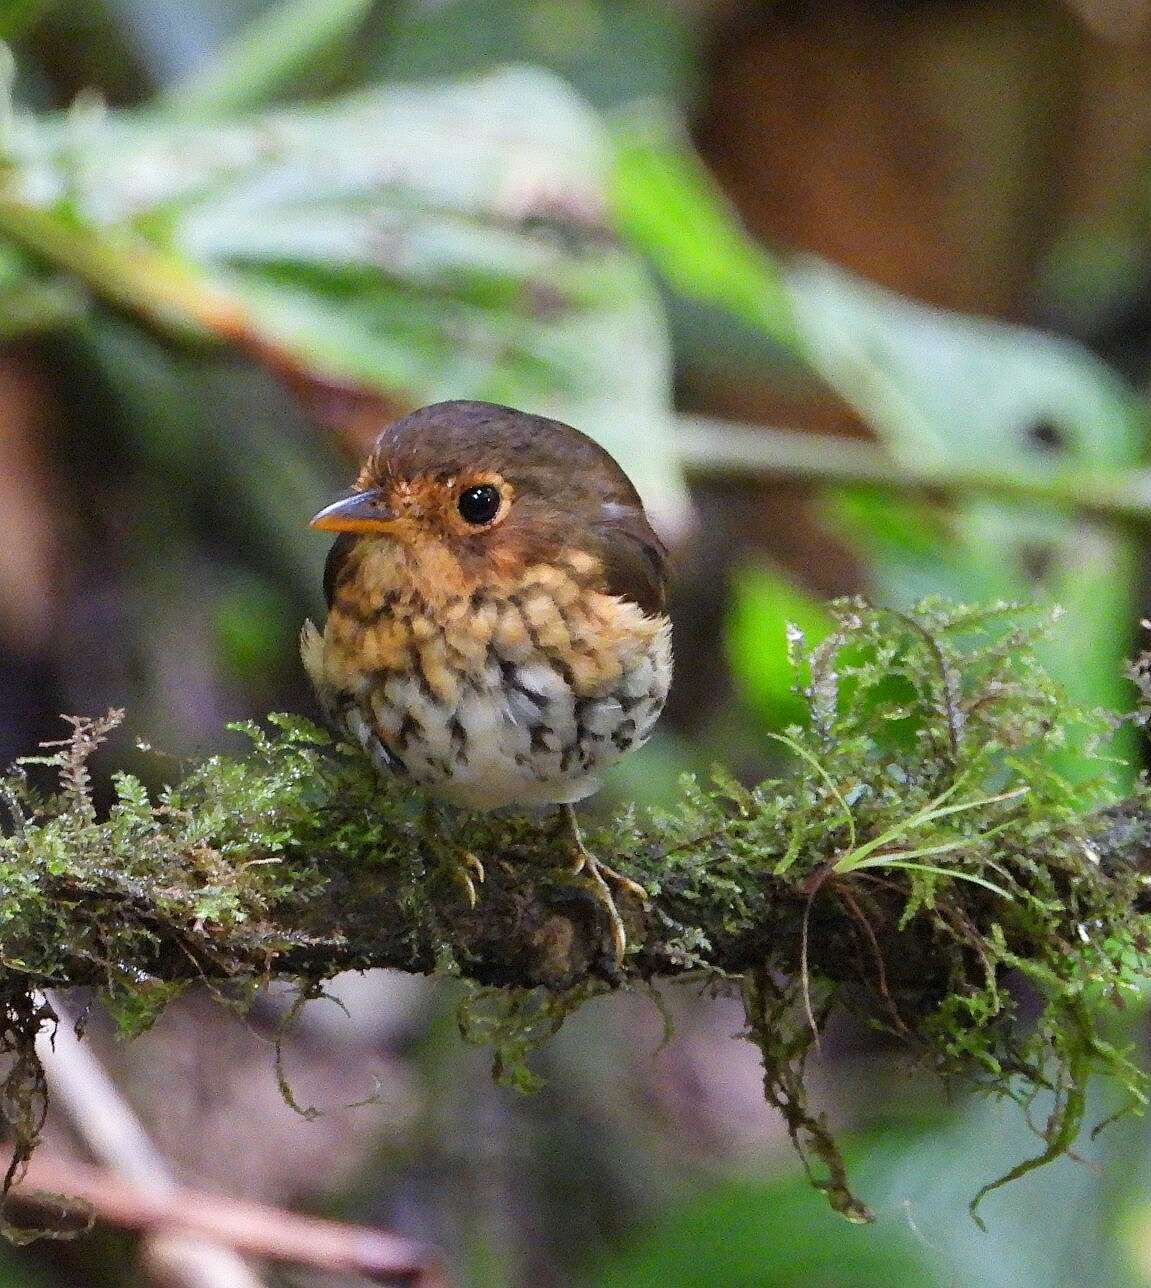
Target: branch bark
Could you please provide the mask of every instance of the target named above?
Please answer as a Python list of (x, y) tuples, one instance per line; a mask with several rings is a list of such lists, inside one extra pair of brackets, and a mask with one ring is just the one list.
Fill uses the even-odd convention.
[[(186, 981), (203, 980), (250, 999), (252, 988), (277, 977), (298, 982), (304, 999), (339, 971), (377, 967), (455, 975), (484, 987), (462, 999), (464, 1036), (494, 1046), (496, 1071), (531, 1079), (522, 1061), (592, 990), (696, 973), (716, 982), (741, 978), (751, 1034), (763, 1054), (766, 1099), (786, 1108), (793, 1140), (833, 1205), (858, 1214), (831, 1138), (804, 1100), (803, 1063), (818, 1028), (837, 1004), (867, 1015), (943, 1075), (1003, 1095), (1061, 1088), (1042, 1154), (1012, 1170), (1012, 1177), (1063, 1152), (1079, 1127), (1089, 1075), (1108, 1074), (1139, 1104), (1151, 1081), (1107, 1038), (1106, 1006), (1143, 980), (1151, 845), (1151, 784), (1133, 783), (1126, 802), (1091, 812), (1115, 767), (1099, 738), (1114, 725), (1072, 709), (1029, 651), (1044, 629), (1044, 614), (1004, 604), (968, 608), (927, 601), (912, 614), (871, 609), (852, 600), (833, 606), (838, 629), (810, 650), (797, 635), (790, 642), (810, 718), (781, 738), (797, 759), (795, 772), (750, 790), (721, 777), (707, 786), (685, 782), (675, 808), (645, 821), (626, 813), (588, 833), (590, 849), (645, 885), (650, 898), (617, 895), (631, 945), (625, 962), (615, 962), (600, 900), (570, 875), (570, 847), (552, 829), (520, 816), (454, 815), (450, 831), (431, 845), (403, 782), (381, 779), (365, 759), (299, 718), (277, 715), (244, 729), (254, 744), (245, 758), (210, 757), (156, 796), (128, 774), (116, 779), (116, 802), (105, 812), (94, 803), (87, 759), (124, 713), (72, 722), (72, 736), (50, 747), (59, 792), (44, 798), (10, 775), (0, 785), (11, 827), (0, 841), (0, 1000), (3, 1049), (17, 1057), (3, 1090), (17, 1108), (15, 1173), (36, 1141), (44, 1095), (33, 1040), (48, 1016), (35, 990), (97, 987), (127, 1033), (146, 1027)], [(445, 859), (480, 858), (488, 876), (470, 905)], [(1008, 975), (1029, 979), (1042, 1013), (1023, 1025)], [(1143, 700), (1135, 720), (1151, 719), (1151, 662), (1143, 658), (1129, 672)], [(1070, 749), (1097, 775), (1078, 789), (1057, 771)]]
[[(413, 916), (411, 885), (369, 863), (335, 865), (322, 883), (277, 905), (274, 926), (241, 922), (228, 929), (189, 932), (139, 890), (106, 873), (106, 883), (83, 887), (66, 880), (49, 897), (87, 905), (86, 917), (107, 915), (139, 927), (140, 954), (130, 965), (133, 972), (160, 981), (226, 982), (237, 975), (300, 976), (319, 981), (351, 969), (390, 968), (423, 975), (442, 969), (448, 951), (459, 975), (484, 985), (565, 990), (592, 983), (611, 986), (705, 972), (736, 976), (770, 965), (796, 971), (801, 964), (831, 980), (855, 985), (873, 972), (861, 960), (858, 924), (834, 895), (837, 876), (824, 868), (802, 883), (763, 872), (734, 892), (721, 885), (703, 888), (686, 876), (658, 877), (665, 854), (657, 841), (648, 842), (634, 870), (654, 891), (645, 905), (621, 894), (617, 899), (631, 949), (622, 970), (613, 959), (601, 906), (588, 889), (565, 879), (554, 839), (542, 828), (533, 844), (518, 834), (502, 855), (483, 854), (488, 873), (473, 908), (440, 872), (425, 876), (434, 897)], [(1151, 818), (1141, 798), (1093, 814), (1081, 832), (1105, 878), (1129, 881), (1132, 873), (1151, 872)], [(873, 921), (883, 940), (885, 989), (920, 991), (934, 976), (933, 950), (915, 923), (904, 932), (897, 929), (907, 891), (878, 885), (866, 891)], [(107, 986), (109, 965), (82, 940), (53, 986)], [(722, 854), (724, 836), (702, 836), (697, 843)], [(732, 921), (733, 898), (742, 914)]]

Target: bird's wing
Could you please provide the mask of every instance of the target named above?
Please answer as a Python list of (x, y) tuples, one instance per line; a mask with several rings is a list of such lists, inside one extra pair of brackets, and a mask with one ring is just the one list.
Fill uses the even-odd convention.
[(653, 530), (641, 509), (621, 506), (609, 506), (604, 521), (595, 530), (595, 549), (603, 564), (606, 585), (609, 592), (636, 604), (648, 615), (661, 615), (666, 607), (668, 579), (668, 561), (666, 547)]

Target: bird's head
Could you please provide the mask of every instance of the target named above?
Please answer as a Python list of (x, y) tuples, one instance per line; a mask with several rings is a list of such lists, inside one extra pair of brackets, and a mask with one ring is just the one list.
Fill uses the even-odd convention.
[(459, 569), (461, 577), (473, 583), (493, 578), (515, 579), (525, 568), (575, 550), (585, 553), (600, 568), (607, 589), (616, 589), (652, 612), (663, 606), (663, 547), (649, 525), (636, 489), (612, 457), (590, 438), (568, 425), (505, 407), (476, 401), (451, 401), (427, 406), (390, 425), (378, 438), (349, 495), (324, 508), (311, 521), (313, 527), (346, 535), (344, 542), (398, 543), (411, 552), (437, 555), (440, 567)]

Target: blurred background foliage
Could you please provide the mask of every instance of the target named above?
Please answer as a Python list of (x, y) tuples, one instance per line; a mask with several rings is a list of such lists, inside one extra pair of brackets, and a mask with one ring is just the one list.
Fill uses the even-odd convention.
[[(1151, 369), (1151, 5), (1130, 0), (0, 0), (0, 33), (14, 51), (13, 109), (0, 119), (0, 749), (7, 760), (57, 732), (55, 713), (127, 705), (131, 720), (104, 764), (128, 767), (137, 736), (182, 757), (225, 745), (224, 721), (311, 704), (294, 651), (298, 622), (319, 612), (323, 548), (305, 520), (350, 479), (352, 463), (387, 417), (437, 397), (484, 397), (562, 416), (601, 438), (631, 471), (676, 548), (679, 681), (659, 739), (619, 770), (616, 799), (668, 800), (680, 772), (720, 760), (750, 780), (771, 768), (778, 747), (763, 735), (797, 717), (785, 649), (789, 622), (818, 638), (828, 595), (860, 592), (897, 607), (925, 595), (1053, 600), (1066, 610), (1046, 660), (1075, 699), (1121, 711), (1130, 700), (1121, 673), (1148, 601), (1147, 384)], [(458, 1043), (448, 989), (372, 975), (339, 982), (348, 1010), (310, 1003), (285, 1052), (298, 1100), (330, 1108), (306, 1123), (278, 1099), (270, 1047), (283, 999), (261, 998), (248, 1027), (193, 998), (137, 1043), (116, 1046), (92, 1018), (94, 1045), (175, 1170), (199, 1187), (381, 1223), (444, 1247), (453, 1284), (502, 1285), (1107, 1285), (1151, 1283), (1151, 1139), (1130, 1124), (988, 1200), (985, 1236), (965, 1216), (973, 1190), (1029, 1151), (1015, 1106), (948, 1103), (894, 1060), (877, 1034), (843, 1030), (823, 1050), (824, 1101), (856, 1138), (859, 1186), (882, 1219), (862, 1232), (836, 1221), (808, 1189), (761, 1102), (754, 1051), (727, 1041), (741, 1021), (726, 1001), (671, 995), (672, 1041), (649, 1001), (611, 998), (584, 1009), (539, 1059), (545, 1091), (523, 1101), (491, 1086), (482, 1057)], [(141, 1283), (138, 1245), (105, 1233), (69, 1246), (2, 1253), (0, 1284)], [(49, 1123), (51, 1151), (82, 1156), (66, 1112)], [(1125, 1040), (1146, 1045), (1143, 1016), (1127, 1012)]]

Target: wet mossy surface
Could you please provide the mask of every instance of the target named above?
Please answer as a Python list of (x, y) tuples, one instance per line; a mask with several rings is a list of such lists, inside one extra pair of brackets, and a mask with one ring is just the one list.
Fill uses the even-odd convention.
[[(245, 729), (252, 746), (245, 757), (211, 757), (156, 794), (131, 775), (115, 776), (115, 803), (103, 813), (94, 807), (87, 760), (118, 717), (74, 721), (72, 737), (45, 752), (60, 789), (41, 796), (17, 767), (0, 785), (6, 827), (0, 842), (0, 998), (10, 1070), (3, 1092), (15, 1147), (12, 1177), (35, 1142), (45, 1093), (32, 1042), (51, 1016), (43, 990), (95, 987), (126, 1035), (144, 1030), (181, 990), (199, 979), (238, 1006), (271, 978), (292, 980), (308, 995), (339, 970), (383, 966), (458, 976), (469, 983), (460, 1023), (465, 1037), (493, 1045), (500, 1078), (530, 1090), (529, 1052), (590, 994), (658, 977), (690, 976), (742, 991), (750, 1036), (763, 1052), (766, 1099), (781, 1111), (815, 1183), (844, 1215), (864, 1220), (828, 1131), (805, 1097), (804, 1064), (827, 1017), (846, 1008), (887, 1032), (925, 1069), (956, 1084), (1015, 1099), (1027, 1110), (1042, 1095), (1050, 1103), (1038, 1151), (1014, 1175), (1067, 1151), (1081, 1129), (1087, 1080), (1098, 1072), (1121, 1082), (1134, 1109), (1143, 1102), (1147, 1076), (1107, 1039), (1113, 1007), (1142, 985), (1146, 959), (1145, 866), (1151, 850), (1151, 792), (1107, 754), (1113, 718), (1071, 710), (1035, 656), (1046, 622), (1038, 611), (1003, 605), (975, 609), (929, 601), (907, 616), (847, 601), (835, 605), (837, 631), (815, 648), (791, 641), (807, 719), (778, 739), (792, 769), (751, 789), (718, 773), (709, 782), (685, 781), (677, 808), (648, 815), (629, 810), (587, 835), (593, 850), (648, 888), (649, 905), (623, 905), (632, 948), (621, 970), (611, 959), (597, 903), (562, 874), (557, 835), (530, 817), (454, 815), (445, 836), (454, 849), (480, 858), (488, 874), (473, 908), (441, 855), (425, 853), (418, 801), (308, 722), (279, 714)], [(1145, 699), (1149, 685), (1138, 665), (1132, 674)]]

